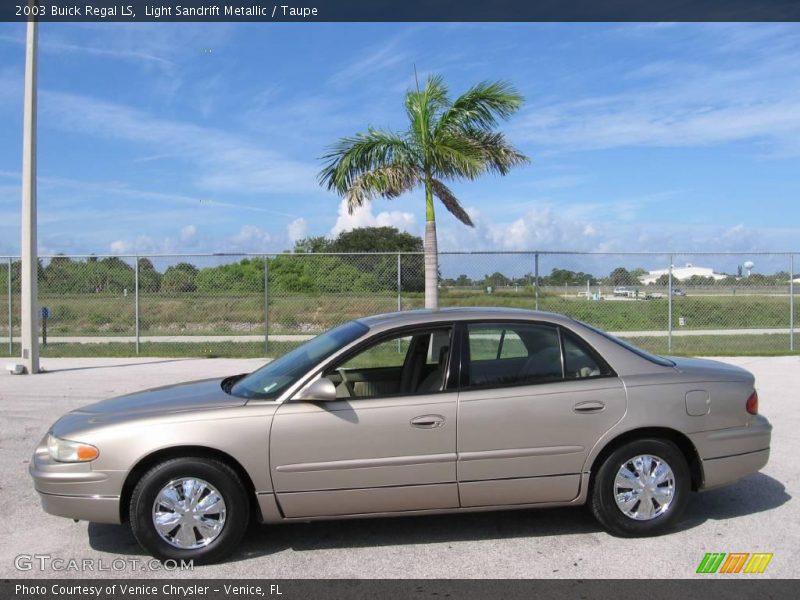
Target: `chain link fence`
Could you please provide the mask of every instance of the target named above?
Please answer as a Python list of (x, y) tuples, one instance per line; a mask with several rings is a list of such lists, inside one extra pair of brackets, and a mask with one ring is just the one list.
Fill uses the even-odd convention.
[[(39, 302), (42, 309), (42, 356), (276, 356), (315, 335), (345, 321), (371, 314), (424, 307), (424, 262), (421, 253), (332, 254), (285, 254), (259, 255), (43, 256), (39, 269)], [(784, 354), (797, 351), (795, 324), (798, 307), (797, 253), (582, 253), (534, 252), (440, 253), (440, 306), (502, 306), (546, 310), (565, 314), (612, 332), (654, 352), (697, 355)], [(19, 356), (20, 272), (18, 257), (0, 257), (0, 333), (3, 337), (2, 353)]]

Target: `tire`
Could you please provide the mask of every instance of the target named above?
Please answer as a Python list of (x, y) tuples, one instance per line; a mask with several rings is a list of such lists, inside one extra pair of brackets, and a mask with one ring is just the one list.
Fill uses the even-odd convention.
[[(145, 473), (137, 483), (131, 496), (129, 512), (132, 532), (141, 547), (158, 559), (191, 560), (197, 565), (221, 561), (235, 550), (248, 526), (250, 510), (247, 491), (237, 473), (225, 463), (213, 459), (194, 457), (169, 459), (157, 465)], [(172, 532), (159, 533), (155, 525), (156, 511), (163, 520), (162, 528), (166, 530), (176, 518), (180, 519)], [(197, 502), (183, 495), (186, 490), (199, 492)], [(173, 511), (167, 505), (177, 506)], [(203, 505), (209, 509), (202, 513)], [(202, 531), (211, 532), (204, 537)], [(158, 496), (160, 504), (154, 505)], [(166, 489), (166, 496), (160, 493)], [(189, 543), (194, 536), (194, 544)]]
[[(686, 459), (680, 449), (670, 441), (662, 439), (642, 439), (627, 443), (614, 451), (603, 461), (594, 479), (590, 492), (590, 508), (595, 517), (610, 534), (622, 537), (641, 537), (659, 535), (669, 530), (680, 517), (686, 506), (691, 488), (691, 478)], [(617, 476), (623, 467), (635, 475), (644, 475), (643, 479), (622, 479), (631, 482), (631, 488), (616, 487)], [(667, 464), (673, 476), (658, 484), (654, 483), (665, 475), (657, 461)], [(636, 469), (642, 467), (657, 468), (661, 477), (647, 477), (644, 469)], [(616, 499), (616, 491), (620, 492), (621, 506)], [(636, 457), (644, 457), (635, 466)], [(645, 457), (651, 457), (656, 460), (651, 461)], [(672, 490), (669, 495), (670, 481)]]

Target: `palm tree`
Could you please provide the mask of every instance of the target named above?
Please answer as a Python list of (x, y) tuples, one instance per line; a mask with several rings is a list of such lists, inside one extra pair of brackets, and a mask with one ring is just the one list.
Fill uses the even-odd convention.
[(473, 180), (486, 173), (492, 172), (504, 175), (514, 166), (527, 162), (528, 158), (508, 143), (503, 134), (495, 130), (499, 121), (507, 119), (520, 108), (523, 99), (510, 84), (503, 82), (483, 82), (474, 86), (453, 101), (448, 97), (448, 90), (441, 76), (430, 76), (423, 89), (410, 90), (406, 93), (405, 106), (410, 125), (405, 132), (397, 133), (371, 128), (366, 132), (340, 139), (322, 158), (326, 163), (319, 175), (320, 184), (344, 197), (350, 212), (378, 196), (393, 199), (418, 187), (424, 187), (426, 206), (426, 225), (424, 243), (425, 265), (425, 307), (438, 309), (438, 256), (435, 218), (434, 195), (460, 221), (469, 226), (475, 226), (459, 201), (445, 184), (444, 180)]

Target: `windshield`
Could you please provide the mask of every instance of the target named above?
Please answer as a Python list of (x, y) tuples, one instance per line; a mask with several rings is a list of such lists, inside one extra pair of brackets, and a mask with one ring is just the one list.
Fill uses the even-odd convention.
[(619, 345), (645, 359), (662, 366), (672, 367), (676, 365), (674, 362), (666, 358), (649, 353), (626, 341), (616, 337), (610, 334), (584, 322), (578, 321), (581, 324), (594, 332)]
[(351, 321), (320, 335), (237, 381), (228, 392), (233, 395), (245, 398), (270, 399), (277, 397), (281, 392), (320, 362), (353, 341), (365, 334), (368, 330), (367, 326), (357, 321)]

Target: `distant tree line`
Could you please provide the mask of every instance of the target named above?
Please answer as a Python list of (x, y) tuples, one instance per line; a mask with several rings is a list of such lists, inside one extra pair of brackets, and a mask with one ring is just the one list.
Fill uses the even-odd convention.
[[(422, 252), (422, 239), (389, 227), (357, 229), (342, 233), (334, 239), (318, 237), (299, 240), (292, 253), (286, 252), (268, 260), (270, 289), (275, 291), (321, 293), (370, 291), (397, 288), (397, 255), (359, 256), (346, 253), (405, 252)], [(188, 262), (180, 262), (159, 272), (149, 258), (141, 257), (138, 261), (139, 291), (172, 293), (183, 292), (255, 292), (265, 290), (265, 260), (260, 257), (248, 257), (236, 263), (200, 268)], [(85, 260), (74, 260), (62, 254), (52, 258), (45, 267), (40, 260), (38, 281), (40, 292), (62, 294), (115, 293), (133, 292), (135, 284), (135, 265), (117, 257), (90, 257)], [(403, 290), (417, 292), (424, 290), (424, 268), (421, 256), (406, 258), (401, 270)], [(19, 282), (20, 263), (16, 260), (12, 265), (12, 281)], [(5, 282), (8, 266), (0, 264), (0, 276)], [(318, 256), (295, 256), (322, 252), (343, 254)]]
[[(397, 255), (392, 253), (422, 253), (422, 239), (392, 227), (367, 227), (341, 233), (336, 238), (310, 237), (297, 241), (292, 251), (268, 258), (269, 286), (272, 291), (319, 293), (362, 292), (397, 289)], [(183, 293), (258, 292), (264, 290), (265, 260), (260, 257), (248, 257), (236, 263), (201, 268), (185, 261), (170, 265), (162, 272), (157, 270), (150, 259), (141, 256), (139, 260), (139, 289), (144, 292)], [(69, 294), (133, 292), (135, 278), (134, 265), (118, 257), (89, 257), (85, 260), (76, 260), (58, 254), (45, 265), (39, 261), (39, 290), (44, 293)], [(642, 286), (640, 277), (649, 271), (640, 268), (629, 270), (621, 266), (614, 269), (604, 278), (580, 271), (556, 268), (539, 279), (540, 286), (554, 287), (595, 285), (616, 286)], [(496, 271), (476, 277), (465, 274), (440, 279), (440, 286), (466, 288), (501, 288), (533, 286), (533, 272), (515, 278)], [(697, 276), (681, 281), (674, 280), (674, 286), (714, 285), (719, 286), (747, 285), (752, 286), (787, 285), (789, 272), (781, 271), (771, 275), (753, 274), (746, 278), (728, 275), (719, 280)], [(402, 257), (401, 283), (403, 291), (418, 292), (424, 291), (424, 266), (421, 254)], [(13, 282), (18, 290), (20, 263), (16, 261), (11, 264)], [(6, 283), (7, 263), (0, 263), (0, 282)], [(668, 286), (668, 275), (662, 275), (654, 285)]]

